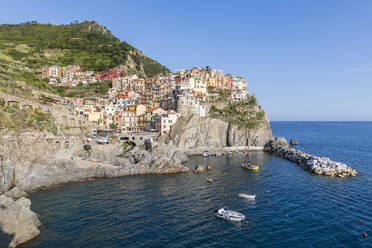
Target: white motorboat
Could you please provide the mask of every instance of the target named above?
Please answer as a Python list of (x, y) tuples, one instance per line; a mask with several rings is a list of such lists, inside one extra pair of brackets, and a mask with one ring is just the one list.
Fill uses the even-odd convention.
[(109, 144), (109, 142), (107, 138), (102, 138), (97, 140), (97, 144)]
[(249, 199), (255, 199), (255, 196), (257, 195), (252, 195), (240, 193), (239, 196), (239, 197)]
[(221, 218), (232, 221), (243, 221), (245, 220), (245, 216), (242, 214), (238, 212), (230, 210), (230, 209), (224, 207), (224, 208), (219, 209), (214, 211), (215, 216)]

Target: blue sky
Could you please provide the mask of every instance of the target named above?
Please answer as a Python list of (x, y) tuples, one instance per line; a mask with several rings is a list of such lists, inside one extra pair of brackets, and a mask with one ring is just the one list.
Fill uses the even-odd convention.
[(249, 91), (256, 94), (259, 101), (271, 120), (372, 120), (372, 1), (313, 0), (309, 1), (287, 0), (227, 1), (161, 1), (108, 1), (91, 0), (87, 1), (61, 1), (1, 0), (1, 8), (0, 23), (18, 23), (34, 20), (44, 23), (67, 24), (75, 21), (94, 20), (110, 29), (114, 35), (136, 47), (172, 70), (197, 66), (207, 66), (223, 69), (227, 73), (235, 73), (247, 79)]

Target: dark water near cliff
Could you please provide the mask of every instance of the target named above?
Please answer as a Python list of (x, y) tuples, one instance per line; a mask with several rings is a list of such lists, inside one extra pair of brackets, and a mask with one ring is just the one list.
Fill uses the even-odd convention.
[[(65, 185), (31, 194), (32, 208), (39, 214), (42, 224), (41, 235), (22, 247), (231, 247), (372, 247), (372, 122), (272, 122), (273, 135), (294, 138), (302, 143), (297, 148), (318, 155), (323, 155), (348, 164), (360, 173), (356, 178), (330, 178), (311, 175), (295, 164), (263, 152), (215, 158), (194, 157), (187, 163), (191, 167), (200, 163), (212, 164), (213, 170), (203, 174), (188, 173), (156, 176), (148, 175), (99, 180)], [(245, 214), (249, 224), (236, 224), (214, 218), (213, 210), (224, 205)], [(258, 173), (242, 169), (240, 165), (246, 156), (262, 165)], [(257, 194), (255, 201), (244, 200), (238, 197), (240, 192)], [(210, 184), (204, 180), (207, 176), (213, 178), (216, 183)], [(364, 231), (370, 235), (370, 239), (365, 239), (361, 236)], [(364, 220), (363, 224), (358, 223), (360, 219)]]

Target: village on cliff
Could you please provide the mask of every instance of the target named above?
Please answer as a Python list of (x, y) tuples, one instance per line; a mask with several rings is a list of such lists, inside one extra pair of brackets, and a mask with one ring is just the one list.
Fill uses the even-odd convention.
[(95, 74), (91, 71), (85, 72), (81, 71), (79, 66), (73, 65), (64, 67), (58, 66), (43, 66), (40, 77), (49, 79), (49, 85), (64, 87), (73, 87), (95, 83), (110, 82), (112, 86), (105, 97), (77, 98), (52, 99), (55, 104), (62, 103), (69, 104), (74, 115), (96, 125), (101, 130), (109, 130), (117, 132), (156, 132), (162, 134), (168, 133), (176, 122), (180, 115), (191, 113), (205, 117), (208, 113), (207, 103), (218, 95), (219, 90), (224, 90), (230, 93), (230, 100), (237, 101), (245, 99), (248, 93), (245, 78), (232, 74), (224, 75), (222, 70), (212, 69), (207, 66), (205, 69), (195, 67), (190, 70), (180, 69), (175, 72), (144, 79), (140, 78), (136, 74), (131, 74), (125, 69), (120, 67), (111, 69)]

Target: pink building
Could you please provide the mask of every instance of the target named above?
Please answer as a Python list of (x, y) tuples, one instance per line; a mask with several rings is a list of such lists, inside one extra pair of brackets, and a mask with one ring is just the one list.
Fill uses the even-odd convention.
[(95, 77), (96, 80), (110, 80), (115, 78), (119, 78), (121, 75), (122, 69), (120, 68), (112, 68), (114, 69), (109, 69), (101, 73), (96, 74)]
[(80, 98), (70, 98), (70, 100), (73, 104), (78, 105), (84, 105), (84, 99)]
[(115, 111), (114, 114), (114, 118), (113, 123), (119, 128), (123, 127), (122, 126), (122, 119), (123, 111)]

